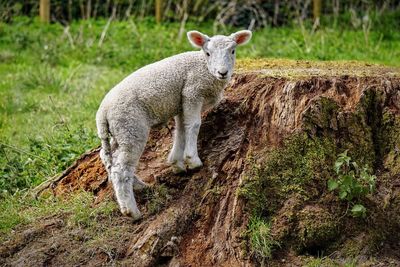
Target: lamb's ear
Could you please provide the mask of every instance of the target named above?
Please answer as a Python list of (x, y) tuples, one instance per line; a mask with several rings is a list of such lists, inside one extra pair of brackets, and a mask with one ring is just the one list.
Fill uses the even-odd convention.
[(189, 31), (187, 34), (187, 36), (190, 42), (194, 47), (198, 48), (202, 48), (205, 43), (209, 40), (209, 37), (207, 35), (200, 33), (202, 32), (194, 31)]
[(243, 30), (232, 34), (230, 36), (237, 44), (238, 45), (243, 45), (249, 42), (252, 36), (252, 32), (248, 30)]

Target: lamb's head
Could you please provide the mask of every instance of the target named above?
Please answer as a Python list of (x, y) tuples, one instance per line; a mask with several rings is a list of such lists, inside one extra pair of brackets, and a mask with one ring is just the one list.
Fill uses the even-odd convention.
[(219, 80), (228, 80), (232, 76), (236, 55), (236, 47), (247, 43), (250, 39), (252, 35), (251, 31), (243, 30), (232, 34), (229, 36), (218, 35), (210, 37), (197, 31), (189, 31), (187, 34), (189, 40), (192, 45), (197, 48), (201, 48), (206, 59), (209, 72)]

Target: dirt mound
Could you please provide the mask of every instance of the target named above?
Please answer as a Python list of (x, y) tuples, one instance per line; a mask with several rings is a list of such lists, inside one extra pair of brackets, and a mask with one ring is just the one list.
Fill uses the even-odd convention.
[[(301, 185), (301, 190), (293, 189), (294, 184), (283, 184), (285, 175), (276, 174), (283, 179), (267, 185), (265, 203), (260, 203), (262, 214), (271, 219), (272, 235), (281, 245), (275, 249), (271, 264), (304, 264), (301, 255), (313, 255), (322, 248), (330, 252), (337, 251), (337, 258), (345, 258), (344, 251), (337, 248), (342, 245), (353, 246), (357, 241), (366, 244), (376, 237), (367, 231), (368, 227), (386, 227), (386, 232), (379, 241), (383, 244), (377, 251), (385, 247), (389, 255), (382, 255), (380, 262), (385, 263), (387, 259), (400, 264), (399, 255), (392, 252), (399, 248), (398, 235), (389, 240), (390, 233), (399, 232), (400, 182), (399, 166), (400, 162), (398, 129), (400, 112), (400, 78), (380, 68), (368, 77), (348, 76), (299, 77), (295, 78), (266, 76), (261, 73), (248, 72), (235, 75), (226, 92), (226, 98), (218, 107), (204, 115), (199, 137), (199, 151), (205, 165), (200, 171), (176, 176), (164, 162), (171, 145), (172, 121), (167, 128), (153, 130), (145, 151), (138, 167), (139, 176), (156, 187), (162, 185), (167, 191), (161, 205), (154, 206), (144, 193), (138, 193), (140, 209), (144, 212), (144, 219), (134, 224), (116, 212), (114, 222), (104, 221), (109, 229), (123, 229), (123, 238), (116, 240), (112, 235), (103, 237), (102, 242), (111, 247), (111, 253), (98, 248), (84, 250), (88, 241), (67, 233), (65, 226), (57, 221), (49, 225), (49, 219), (42, 219), (46, 226), (37, 231), (42, 234), (23, 236), (27, 233), (17, 233), (16, 238), (1, 246), (0, 252), (6, 265), (19, 265), (22, 259), (30, 261), (37, 265), (96, 265), (118, 263), (124, 265), (147, 266), (161, 265), (170, 266), (231, 266), (254, 265), (259, 259), (251, 251), (246, 234), (250, 211), (255, 207), (246, 195), (240, 193), (253, 173), (254, 164), (270, 164), (273, 152), (281, 153), (270, 173), (282, 169), (280, 164), (291, 152), (282, 148), (288, 146), (285, 140), (300, 133), (307, 140), (330, 137), (336, 148), (354, 148), (353, 157), (373, 165), (379, 174), (377, 195), (369, 200), (374, 215), (362, 222), (344, 215), (347, 207), (331, 193), (327, 192), (324, 168), (319, 168), (315, 175)], [(79, 189), (91, 191), (97, 196), (96, 203), (113, 194), (98, 154), (98, 148), (87, 153), (61, 175), (36, 190), (41, 193), (50, 191), (57, 195), (68, 195)], [(32, 255), (32, 250), (39, 241), (43, 246)], [(285, 172), (294, 169), (288, 162)], [(47, 243), (50, 239), (46, 234), (52, 233), (52, 244)], [(59, 257), (69, 253), (76, 257)], [(297, 149), (306, 150), (301, 142)], [(65, 248), (53, 248), (55, 243)], [(356, 252), (362, 254), (363, 247)], [(364, 225), (356, 228), (357, 223)]]

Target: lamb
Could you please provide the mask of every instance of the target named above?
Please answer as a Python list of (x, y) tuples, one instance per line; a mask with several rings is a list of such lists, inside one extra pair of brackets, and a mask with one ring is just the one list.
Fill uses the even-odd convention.
[(232, 34), (228, 36), (218, 35), (211, 37), (197, 31), (191, 31), (187, 33), (188, 39), (193, 46), (202, 50), (183, 53), (170, 57), (146, 66), (134, 72), (110, 90), (103, 100), (96, 115), (96, 122), (101, 145), (100, 157), (112, 182), (118, 203), (122, 214), (132, 216), (135, 220), (140, 218), (141, 214), (137, 206), (133, 190), (139, 190), (144, 188), (148, 185), (134, 174), (135, 168), (144, 149), (151, 127), (165, 123), (174, 116), (175, 122), (175, 128), (173, 145), (168, 160), (175, 172), (183, 172), (187, 169), (195, 169), (202, 166), (197, 149), (197, 138), (201, 122), (201, 112), (214, 106), (221, 100), (224, 88), (232, 76), (236, 54), (236, 47), (247, 43), (252, 35), (251, 31), (244, 30)]

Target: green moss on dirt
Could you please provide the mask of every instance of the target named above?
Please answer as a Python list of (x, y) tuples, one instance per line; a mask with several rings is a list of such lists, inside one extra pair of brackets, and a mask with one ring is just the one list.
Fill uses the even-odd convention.
[(369, 113), (377, 112), (377, 109), (372, 109), (371, 105), (375, 99), (374, 94), (366, 94), (361, 101), (362, 104), (357, 107), (355, 112), (347, 112), (340, 108), (336, 102), (332, 99), (322, 97), (315, 99), (309, 109), (304, 112), (303, 119), (303, 129), (312, 136), (317, 137), (324, 137), (329, 139), (336, 143), (336, 147), (340, 150), (349, 150), (349, 155), (357, 162), (363, 165), (375, 166), (376, 156), (374, 144), (374, 134), (373, 129), (376, 127), (377, 117), (371, 123)]
[(378, 246), (383, 241), (382, 235), (378, 235), (372, 228), (371, 230), (360, 234), (346, 240), (339, 248), (340, 254), (347, 258), (356, 258), (367, 253), (371, 254), (371, 255), (377, 252)]
[(305, 112), (302, 119), (303, 121), (303, 129), (308, 130), (311, 134), (315, 135), (317, 134), (322, 135), (322, 134), (326, 135), (333, 130), (337, 130), (337, 122), (336, 118), (339, 110), (338, 104), (332, 99), (324, 97), (321, 97), (313, 100), (312, 104)]
[(337, 218), (326, 209), (322, 207), (314, 206), (306, 206), (298, 214), (299, 218), (298, 233), (301, 243), (298, 249), (308, 248), (308, 249), (312, 248), (317, 249), (322, 245), (326, 244), (330, 241), (335, 239), (338, 233), (339, 227), (338, 223)]
[(173, 198), (172, 197), (169, 191), (171, 191), (165, 185), (161, 184), (156, 184), (153, 186), (145, 189), (140, 195), (144, 195), (144, 199), (142, 200), (146, 200), (147, 204), (146, 203), (146, 208), (150, 215), (156, 214), (166, 206), (167, 202), (171, 200)]
[(299, 252), (326, 249), (330, 243), (338, 238), (341, 227), (341, 223), (337, 219), (336, 215), (333, 215), (332, 211), (323, 206), (307, 206), (306, 203), (312, 203), (323, 197), (326, 191), (326, 181), (334, 175), (332, 167), (338, 153), (333, 139), (328, 137), (312, 137), (304, 133), (298, 133), (285, 140), (283, 145), (268, 151), (262, 161), (257, 163), (253, 162), (251, 170), (240, 192), (248, 201), (248, 206), (254, 215), (271, 221), (271, 229), (272, 241), (278, 244), (283, 244), (284, 249), (291, 248)]
[(266, 153), (264, 160), (260, 163), (253, 163), (253, 167), (243, 188), (241, 190), (241, 194), (249, 200), (249, 206), (257, 213), (267, 215), (274, 214), (283, 201), (293, 194), (297, 195), (304, 200), (308, 200), (319, 195), (325, 186), (326, 179), (333, 172), (325, 166), (332, 166), (336, 154), (334, 143), (328, 139), (311, 139), (304, 133), (300, 133), (288, 138), (281, 147), (272, 150)]
[(384, 155), (383, 162), (384, 167), (389, 170), (391, 175), (400, 175), (400, 117), (398, 116), (396, 117), (388, 108), (383, 111), (382, 125), (380, 133), (380, 137), (382, 141), (381, 146), (382, 155)]
[[(304, 265), (304, 267), (337, 267), (341, 266), (340, 264), (335, 261), (331, 259), (326, 257), (322, 258), (307, 257), (303, 259)], [(354, 265), (347, 265), (347, 264), (343, 266), (350, 267)]]

